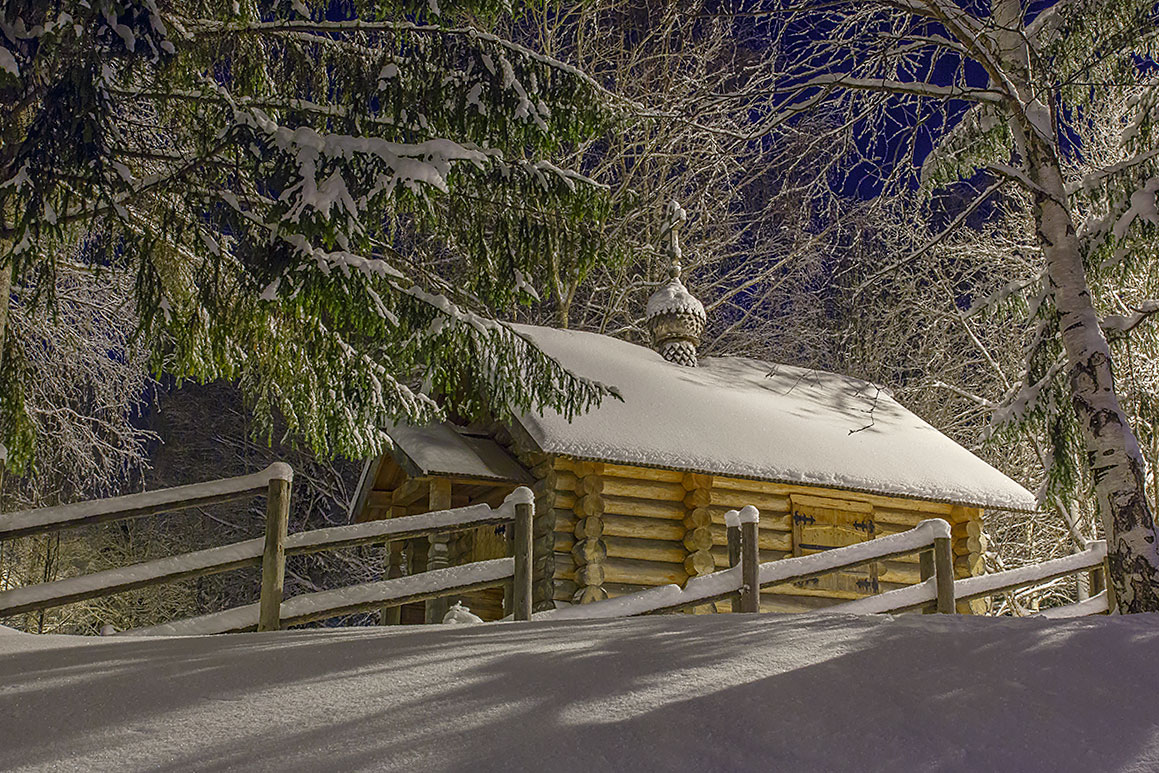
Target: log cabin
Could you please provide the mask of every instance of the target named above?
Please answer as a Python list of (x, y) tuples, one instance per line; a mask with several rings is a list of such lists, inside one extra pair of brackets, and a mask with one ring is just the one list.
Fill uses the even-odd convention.
[[(939, 517), (951, 522), (957, 577), (982, 574), (986, 540), (981, 519), (986, 508), (1031, 512), (1037, 505), (1028, 491), (904, 408), (883, 388), (846, 376), (738, 357), (697, 357), (697, 345), (706, 320), (703, 305), (686, 290), (674, 261), (669, 278), (649, 300), (646, 315), (652, 348), (593, 333), (523, 325), (512, 326), (571, 372), (616, 388), (620, 399), (606, 398), (595, 408), (570, 420), (551, 410), (520, 416), (507, 424), (388, 427), (394, 450), (366, 463), (350, 513), (358, 521), (413, 514), (479, 502), (497, 503), (517, 485), (530, 485), (535, 493), (534, 601), (537, 611), (565, 604), (584, 604), (658, 585), (678, 583), (728, 566), (724, 514), (748, 504), (760, 509), (759, 544), (762, 562), (809, 554), (907, 530), (926, 518)], [(919, 582), (917, 555), (761, 591), (761, 611), (803, 612)], [(387, 573), (391, 577), (505, 554), (504, 537), (490, 528), (425, 542), (391, 545)], [(383, 611), (385, 623), (440, 621), (449, 600), (419, 609)], [(501, 590), (465, 596), (463, 602), (486, 621), (503, 616)], [(688, 611), (728, 611), (726, 602)]]

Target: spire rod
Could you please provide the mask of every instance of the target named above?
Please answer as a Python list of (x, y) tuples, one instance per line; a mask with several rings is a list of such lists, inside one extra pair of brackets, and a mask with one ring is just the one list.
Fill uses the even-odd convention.
[(664, 241), (663, 250), (669, 259), (669, 277), (678, 278), (680, 274), (680, 263), (682, 259), (682, 253), (679, 241), (679, 231), (687, 220), (687, 213), (675, 199), (668, 203), (665, 223), (660, 237)]

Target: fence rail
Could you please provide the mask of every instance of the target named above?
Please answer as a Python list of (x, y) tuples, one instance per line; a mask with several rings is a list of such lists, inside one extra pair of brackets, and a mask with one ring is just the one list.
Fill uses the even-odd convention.
[[(88, 524), (131, 518), (245, 498), (264, 492), (267, 496), (265, 535), (259, 538), (84, 575), (0, 592), (0, 617), (47, 609), (130, 590), (259, 565), (263, 568), (259, 603), (137, 631), (144, 633), (188, 631), (206, 633), (254, 629), (269, 630), (368, 609), (427, 600), (513, 582), (512, 611), (516, 620), (531, 619), (531, 534), (533, 513), (532, 494), (526, 487), (517, 488), (498, 509), (483, 504), (385, 520), (287, 534), (292, 470), (287, 464), (276, 463), (256, 474), (94, 501), (0, 515), (0, 540), (53, 532)], [(515, 556), (401, 578), (283, 599), (285, 557), (419, 537), (482, 526), (515, 523)]]
[(0, 515), (0, 541), (109, 521), (134, 518), (192, 507), (238, 500), (268, 491), (272, 482), (279, 481), (289, 485), (293, 476), (291, 466), (277, 461), (259, 473), (109, 498), (9, 513)]

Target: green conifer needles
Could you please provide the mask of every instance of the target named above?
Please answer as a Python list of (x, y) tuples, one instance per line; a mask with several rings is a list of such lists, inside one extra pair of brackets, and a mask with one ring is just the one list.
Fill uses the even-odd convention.
[[(382, 423), (397, 419), (426, 420), (447, 408), (459, 415), (490, 414), (546, 405), (566, 412), (582, 409), (604, 394), (602, 386), (571, 376), (494, 318), (495, 313), (536, 298), (535, 283), (554, 258), (583, 272), (614, 256), (600, 235), (611, 201), (606, 188), (554, 162), (577, 141), (609, 130), (621, 104), (589, 76), (488, 32), (482, 27), (505, 3), (344, 3), (337, 19), (334, 4), (155, 0), (100, 0), (62, 13), (31, 2), (6, 5), (0, 49), (2, 256), (25, 303), (51, 303), (55, 265), (66, 256), (106, 270), (134, 272), (143, 334), (155, 345), (155, 367), (183, 378), (238, 378), (264, 422), (281, 413), (293, 433), (320, 452), (358, 455), (380, 451)], [(12, 400), (5, 399), (6, 426), (14, 427)]]

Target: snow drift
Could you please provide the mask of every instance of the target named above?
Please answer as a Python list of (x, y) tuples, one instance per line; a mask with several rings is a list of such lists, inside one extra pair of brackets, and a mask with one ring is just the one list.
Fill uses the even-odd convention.
[(644, 618), (597, 622), (504, 624), (290, 632), (162, 639), (91, 639), (0, 634), (0, 769), (9, 770), (577, 770), (978, 771), (1152, 771), (1159, 768), (1159, 616), (1104, 617), (1062, 621), (907, 615), (896, 617), (725, 615)]

